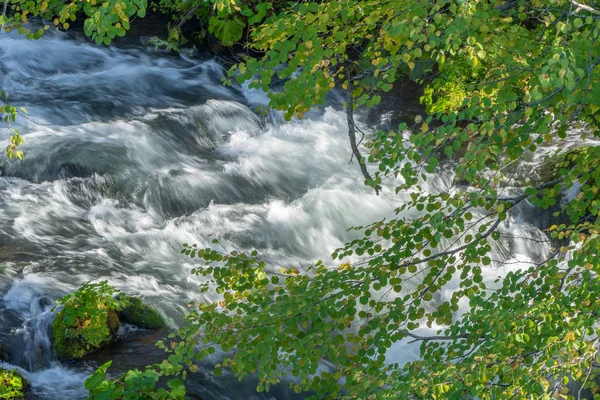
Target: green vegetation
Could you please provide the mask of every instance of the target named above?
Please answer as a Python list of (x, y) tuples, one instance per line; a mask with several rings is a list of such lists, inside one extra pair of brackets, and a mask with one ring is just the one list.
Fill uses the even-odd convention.
[[(134, 400), (151, 399), (183, 399), (185, 394), (185, 387), (182, 379), (176, 378), (169, 379), (165, 383), (167, 388), (157, 386), (161, 377), (180, 373), (185, 380), (186, 372), (181, 370), (176, 361), (172, 361), (150, 366), (144, 371), (131, 370), (116, 379), (105, 380), (107, 376), (106, 372), (112, 362), (108, 362), (96, 370), (85, 382), (85, 387), (90, 393), (88, 398), (100, 400), (105, 399), (130, 399)], [(191, 368), (192, 372), (197, 369)]]
[[(148, 329), (158, 329), (165, 326), (165, 322), (155, 309), (143, 303), (139, 298), (123, 295), (104, 281), (96, 284), (85, 283), (77, 291), (62, 298), (57, 303), (64, 307), (55, 317), (52, 326), (55, 347), (58, 357), (62, 360), (78, 359), (114, 341), (120, 325), (120, 320)], [(173, 347), (174, 355), (172, 359), (173, 365), (167, 362), (152, 366), (145, 371), (132, 370), (113, 380), (106, 381), (106, 371), (112, 362), (105, 363), (86, 380), (85, 386), (90, 392), (90, 398), (101, 399), (180, 399), (185, 393), (184, 382), (176, 376), (165, 382), (169, 390), (157, 386), (161, 376), (181, 374), (183, 368), (177, 365), (180, 359), (175, 356), (182, 351), (182, 347)], [(190, 371), (196, 371), (197, 367), (190, 365)]]
[[(15, 122), (18, 112), (17, 108), (12, 106), (9, 104), (0, 104), (0, 116), (4, 121), (6, 125), (6, 130), (10, 137), (10, 144), (6, 148), (6, 153), (9, 158), (16, 158), (24, 160), (24, 153), (16, 148), (25, 141), (20, 135), (19, 130), (11, 128), (11, 122)], [(0, 88), (0, 97), (3, 98), (4, 102), (8, 101), (8, 94), (4, 92)], [(26, 113), (26, 109), (22, 108), (21, 111)]]
[(0, 399), (11, 400), (21, 400), (25, 398), (25, 394), (28, 390), (28, 384), (26, 380), (15, 370), (8, 370), (0, 368)]
[[(553, 169), (553, 180), (524, 187), (520, 194), (505, 196), (499, 185), (508, 166), (538, 151), (541, 144), (561, 143), (573, 126), (584, 129), (583, 139), (597, 138), (600, 116), (600, 6), (597, 2), (526, 0), (436, 0), (430, 1), (360, 0), (277, 2), (222, 0), (186, 2), (163, 0), (153, 6), (178, 20), (167, 41), (173, 49), (183, 42), (182, 24), (195, 24), (197, 34), (213, 33), (226, 46), (244, 38), (249, 55), (233, 67), (224, 83), (251, 81), (251, 87), (269, 91), (275, 79), (286, 81), (281, 91), (269, 92), (272, 107), (282, 111), (288, 119), (324, 105), (326, 93), (336, 88), (346, 92), (350, 145), (367, 183), (378, 191), (385, 182), (397, 177), (395, 191), (410, 193), (411, 200), (396, 209), (396, 216), (355, 229), (363, 235), (333, 253), (330, 261), (319, 261), (305, 271), (289, 268), (273, 271), (255, 251), (250, 255), (185, 245), (182, 252), (202, 262), (194, 272), (215, 282), (221, 301), (196, 305), (183, 328), (160, 346), (169, 354), (166, 363), (127, 373), (125, 379), (106, 380), (107, 363), (85, 382), (92, 398), (184, 398), (186, 373), (196, 369), (193, 361), (215, 352), (217, 347), (230, 352), (214, 370), (217, 375), (225, 367), (241, 379), (253, 373), (259, 378), (258, 391), (265, 391), (291, 374), (298, 378), (291, 385), (296, 392), (312, 391), (315, 398), (395, 399), (425, 398), (438, 399), (534, 399), (569, 398), (567, 383), (575, 381), (598, 395), (598, 371), (600, 287), (600, 201), (600, 146), (590, 139), (585, 151), (569, 156), (577, 161)], [(523, 201), (543, 209), (555, 206), (561, 193), (582, 182), (580, 193), (561, 208), (568, 222), (546, 228), (555, 245), (547, 258), (501, 277), (493, 286), (485, 278), (500, 261), (490, 258), (491, 247), (503, 244), (501, 225), (513, 223), (512, 214)], [(132, 15), (144, 16), (145, 2), (40, 3), (10, 0), (14, 14), (1, 22), (34, 36), (23, 27), (29, 15), (41, 15), (65, 29), (80, 11), (85, 15), (85, 33), (101, 44), (125, 33)], [(406, 123), (391, 132), (378, 132), (366, 143), (370, 153), (363, 158), (356, 144), (353, 109), (377, 105), (385, 93), (409, 78), (422, 84), (428, 117), (411, 127), (410, 140), (405, 140)], [(458, 161), (448, 166), (468, 184), (460, 191), (425, 193), (422, 183), (440, 167), (442, 156)], [(421, 360), (403, 364), (384, 364), (391, 345), (405, 338), (421, 343)], [(92, 336), (80, 322), (90, 320), (105, 333), (92, 339), (98, 344), (109, 338), (106, 322), (110, 301), (102, 296), (96, 316), (71, 317), (66, 325), (81, 328), (83, 337)], [(461, 282), (448, 298), (440, 296), (454, 278)], [(169, 377), (168, 390), (154, 388), (162, 376)], [(439, 328), (431, 337), (417, 332), (423, 326)], [(335, 366), (332, 371), (317, 368), (324, 358)], [(468, 305), (468, 311), (458, 318), (459, 304)]]
[(142, 300), (136, 297), (122, 296), (126, 297), (129, 304), (118, 313), (119, 320), (122, 322), (132, 324), (145, 329), (159, 329), (166, 326), (165, 322), (158, 312), (152, 307), (143, 303)]
[(52, 326), (53, 339), (57, 356), (62, 360), (78, 359), (91, 352), (115, 340), (120, 325), (116, 311), (123, 309), (128, 303), (127, 299), (115, 299), (113, 296), (116, 291), (104, 281), (96, 284), (85, 283), (75, 293), (64, 296), (58, 303), (63, 306), (54, 319)]

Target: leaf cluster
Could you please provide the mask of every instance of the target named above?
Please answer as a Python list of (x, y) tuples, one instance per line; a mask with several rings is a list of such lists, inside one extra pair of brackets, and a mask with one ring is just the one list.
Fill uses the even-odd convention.
[(84, 283), (76, 292), (66, 295), (57, 301), (55, 308), (63, 306), (56, 318), (61, 318), (65, 328), (64, 334), (66, 338), (83, 342), (91, 348), (95, 348), (108, 341), (111, 335), (108, 322), (109, 312), (123, 310), (128, 304), (128, 298), (124, 296), (114, 297), (119, 292), (105, 281), (97, 283)]

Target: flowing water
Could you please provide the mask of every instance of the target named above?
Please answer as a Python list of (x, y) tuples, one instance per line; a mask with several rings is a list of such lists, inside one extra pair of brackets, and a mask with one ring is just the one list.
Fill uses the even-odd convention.
[[(357, 164), (351, 164), (344, 113), (334, 106), (309, 114), (305, 119), (284, 124), (276, 112), (260, 119), (252, 109), (267, 102), (265, 94), (242, 87), (225, 88), (221, 85), (224, 69), (211, 58), (166, 55), (140, 44), (106, 48), (63, 33), (51, 33), (37, 42), (11, 34), (0, 35), (0, 86), (10, 94), (11, 103), (28, 108), (30, 119), (20, 118), (26, 161), (7, 162), (0, 180), (0, 341), (9, 345), (11, 365), (19, 367), (32, 384), (35, 399), (84, 399), (83, 381), (97, 363), (114, 358), (117, 372), (161, 359), (152, 344), (160, 335), (124, 333), (116, 346), (83, 362), (59, 363), (53, 355), (49, 333), (53, 301), (86, 281), (106, 280), (128, 294), (141, 296), (160, 311), (173, 328), (177, 326), (189, 300), (211, 300), (210, 296), (200, 297), (197, 289), (200, 279), (189, 274), (194, 264), (178, 253), (183, 242), (209, 246), (215, 235), (230, 249), (257, 250), (275, 266), (303, 266), (327, 255), (353, 236), (346, 229), (391, 215), (409, 196), (384, 189), (380, 197), (364, 186)], [(536, 215), (525, 209), (512, 227), (503, 228), (508, 237), (493, 253), (503, 264), (489, 271), (490, 279), (543, 257), (550, 246), (511, 237), (546, 238), (532, 223)], [(283, 385), (268, 395), (255, 394), (252, 379), (240, 383), (228, 376), (213, 378), (209, 372), (211, 360), (207, 360), (192, 389), (192, 395), (207, 399), (295, 398)], [(416, 357), (416, 349), (400, 342), (390, 350), (390, 360), (406, 360)], [(443, 173), (432, 177), (427, 186), (431, 190), (452, 190), (452, 176)]]
[[(53, 356), (48, 332), (54, 300), (86, 281), (105, 279), (128, 294), (140, 296), (159, 309), (172, 326), (177, 326), (189, 300), (198, 300), (198, 279), (189, 273), (195, 265), (178, 253), (183, 242), (209, 246), (215, 234), (229, 249), (257, 249), (275, 265), (300, 266), (327, 255), (350, 237), (346, 229), (356, 223), (366, 223), (390, 213), (398, 202), (392, 195), (377, 197), (363, 185), (356, 165), (350, 165), (344, 113), (329, 108), (302, 121), (282, 124), (277, 114), (261, 120), (252, 109), (266, 102), (265, 94), (240, 87), (224, 88), (220, 81), (225, 70), (212, 59), (173, 57), (140, 45), (108, 49), (65, 34), (53, 33), (36, 42), (14, 35), (0, 35), (0, 86), (10, 94), (11, 103), (26, 107), (31, 119), (20, 118), (25, 140), (25, 162), (8, 162), (0, 181), (0, 342), (10, 343), (11, 363), (23, 368), (38, 398), (84, 398), (83, 382), (94, 362), (61, 364)], [(213, 383), (208, 373), (199, 392), (203, 398), (251, 398), (254, 382), (239, 384), (222, 379)], [(116, 369), (142, 365), (156, 338), (151, 336), (144, 342), (125, 339), (119, 347), (129, 356), (115, 361)], [(283, 389), (275, 397), (288, 397)], [(130, 360), (135, 353), (138, 365)]]

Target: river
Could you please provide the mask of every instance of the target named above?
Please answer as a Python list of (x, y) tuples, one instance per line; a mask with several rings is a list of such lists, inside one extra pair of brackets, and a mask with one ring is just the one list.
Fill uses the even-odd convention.
[[(310, 113), (303, 119), (285, 123), (275, 111), (262, 119), (253, 109), (268, 102), (265, 94), (242, 86), (222, 87), (225, 70), (213, 57), (198, 55), (191, 57), (158, 53), (142, 41), (109, 48), (95, 45), (75, 34), (51, 32), (36, 42), (14, 34), (0, 34), (0, 86), (10, 94), (10, 103), (27, 108), (29, 117), (19, 117), (18, 127), (23, 131), (25, 162), (8, 161), (0, 178), (0, 341), (9, 344), (11, 362), (0, 366), (17, 366), (32, 383), (32, 399), (85, 399), (83, 382), (98, 363), (114, 357), (117, 372), (160, 360), (161, 353), (151, 345), (160, 335), (123, 329), (118, 345), (80, 362), (60, 363), (53, 354), (49, 332), (54, 301), (86, 281), (105, 280), (128, 294), (139, 296), (157, 308), (173, 328), (177, 327), (189, 301), (212, 301), (211, 296), (198, 294), (200, 279), (189, 274), (195, 264), (178, 253), (183, 242), (208, 247), (216, 235), (227, 248), (245, 251), (256, 249), (274, 266), (305, 266), (317, 259), (327, 258), (333, 250), (355, 236), (347, 228), (384, 218), (407, 199), (407, 194), (395, 195), (389, 182), (379, 197), (364, 185), (358, 166), (350, 161), (345, 115), (334, 95), (328, 108)], [(296, 399), (284, 383), (268, 394), (256, 394), (253, 379), (239, 382), (227, 374), (217, 379), (210, 374), (211, 360), (206, 360), (200, 372), (192, 377), (191, 399)], [(490, 279), (544, 257), (550, 245), (530, 244), (517, 237), (530, 237), (543, 241), (546, 237), (526, 218), (516, 216), (517, 224), (503, 230), (515, 236), (493, 251), (504, 264), (488, 273)], [(392, 360), (416, 358), (417, 349), (400, 342), (389, 352)], [(451, 174), (433, 175), (426, 188), (453, 191)]]

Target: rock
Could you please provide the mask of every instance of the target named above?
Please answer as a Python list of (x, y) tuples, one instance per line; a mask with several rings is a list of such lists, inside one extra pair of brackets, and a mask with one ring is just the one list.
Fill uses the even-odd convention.
[(29, 391), (29, 385), (27, 381), (20, 373), (15, 370), (9, 370), (0, 368), (0, 399), (9, 400), (20, 400), (25, 398), (25, 394)]
[(129, 305), (117, 314), (121, 322), (128, 323), (146, 329), (159, 329), (165, 327), (166, 323), (159, 313), (152, 307), (143, 303), (142, 300), (136, 297), (128, 297), (129, 301)]
[[(115, 341), (117, 337), (117, 332), (120, 325), (118, 317), (114, 310), (106, 311), (107, 315), (107, 323), (110, 334), (108, 339), (96, 345), (91, 344), (82, 337), (71, 337), (67, 336), (67, 329), (77, 329), (77, 326), (67, 326), (63, 318), (64, 309), (56, 315), (52, 324), (52, 332), (56, 353), (59, 359), (64, 361), (68, 360), (79, 359), (87, 354), (99, 349), (106, 345)], [(84, 325), (88, 322), (84, 320), (77, 324)], [(67, 308), (69, 305), (65, 305)]]

